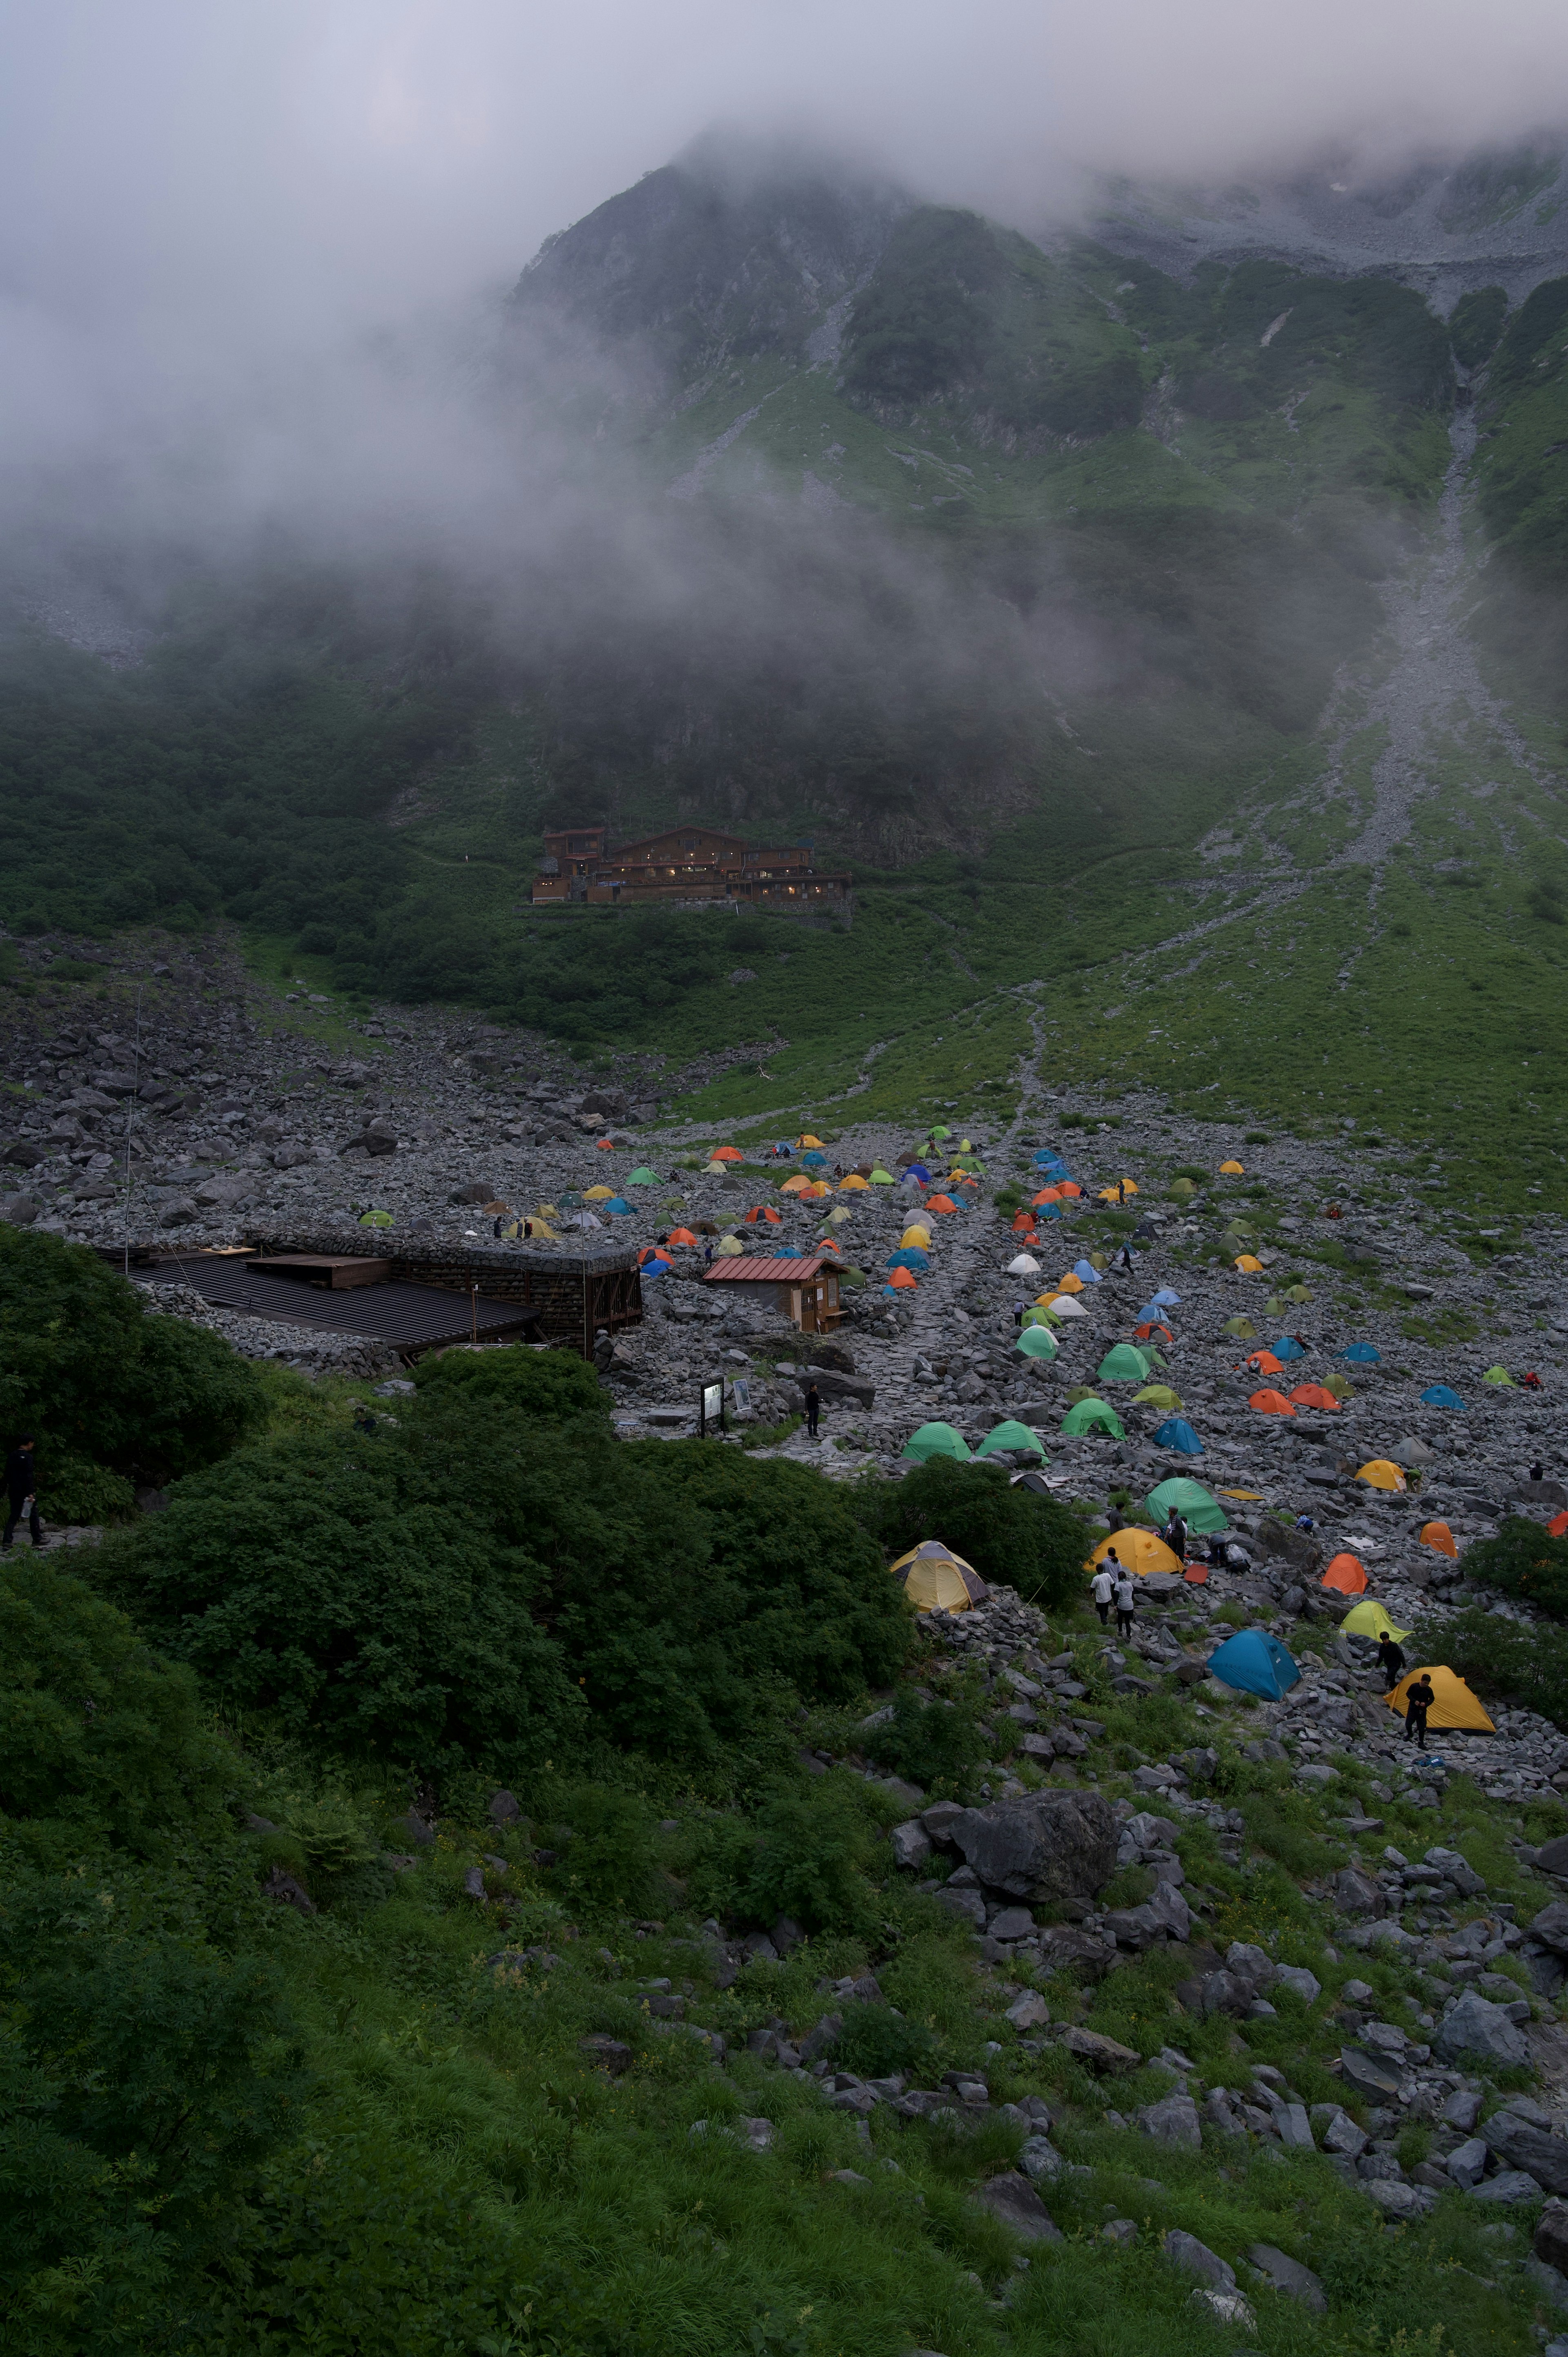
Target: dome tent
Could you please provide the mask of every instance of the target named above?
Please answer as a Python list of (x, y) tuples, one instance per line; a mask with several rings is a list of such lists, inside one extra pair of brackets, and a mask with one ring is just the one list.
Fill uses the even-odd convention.
[(1445, 1521), (1436, 1520), (1424, 1523), (1418, 1534), (1419, 1542), (1452, 1559), (1457, 1559), (1457, 1549), (1450, 1528)]
[(1069, 1411), (1062, 1420), (1061, 1431), (1068, 1436), (1081, 1436), (1093, 1431), (1102, 1431), (1118, 1440), (1125, 1438), (1124, 1428), (1112, 1409), (1105, 1403), (1093, 1397), (1078, 1402)]
[(1403, 1493), (1408, 1487), (1403, 1471), (1389, 1459), (1373, 1459), (1363, 1465), (1356, 1474), (1355, 1479), (1380, 1491)]
[(1135, 1525), (1126, 1525), (1108, 1534), (1093, 1548), (1087, 1566), (1098, 1567), (1108, 1554), (1114, 1552), (1120, 1563), (1142, 1577), (1156, 1574), (1181, 1575), (1183, 1563), (1155, 1533)]
[(1378, 1639), (1386, 1633), (1401, 1643), (1412, 1633), (1410, 1630), (1397, 1626), (1385, 1609), (1372, 1599), (1364, 1598), (1354, 1605), (1339, 1624), (1341, 1631)]
[(988, 1599), (990, 1590), (971, 1566), (940, 1540), (924, 1541), (888, 1567), (918, 1611), (941, 1610), (962, 1611)]
[(1423, 1674), (1431, 1679), (1435, 1697), (1427, 1713), (1429, 1728), (1495, 1732), (1495, 1726), (1465, 1681), (1447, 1666), (1424, 1665), (1410, 1671), (1385, 1698), (1390, 1708), (1402, 1717), (1405, 1716), (1407, 1693), (1411, 1684)]
[(1464, 1410), (1465, 1403), (1456, 1392), (1445, 1384), (1435, 1384), (1423, 1391), (1421, 1396), (1422, 1404), (1451, 1409)]
[(1203, 1445), (1190, 1424), (1179, 1416), (1173, 1416), (1161, 1425), (1153, 1436), (1155, 1446), (1187, 1456), (1198, 1456), (1204, 1453)]
[(977, 1460), (1003, 1452), (1021, 1450), (1045, 1458), (1046, 1453), (1037, 1433), (1016, 1419), (1006, 1419), (993, 1428), (973, 1452)]
[(1169, 1411), (1177, 1411), (1184, 1405), (1180, 1396), (1166, 1383), (1151, 1383), (1133, 1394), (1133, 1405), (1147, 1405)]
[(972, 1453), (967, 1443), (956, 1429), (946, 1422), (931, 1421), (918, 1427), (911, 1436), (901, 1453), (904, 1458), (924, 1463), (936, 1456), (966, 1462), (970, 1460)]
[(1348, 1361), (1357, 1364), (1381, 1364), (1380, 1352), (1370, 1343), (1358, 1342), (1348, 1346), (1340, 1355)]
[(1097, 1379), (1107, 1382), (1129, 1382), (1142, 1383), (1147, 1382), (1150, 1372), (1149, 1363), (1144, 1353), (1132, 1344), (1123, 1343), (1115, 1345), (1106, 1353), (1097, 1371)]
[(1287, 1334), (1279, 1338), (1269, 1346), (1279, 1361), (1285, 1362), (1305, 1357), (1306, 1353), (1304, 1348), (1294, 1337)]
[(1144, 1501), (1148, 1512), (1163, 1522), (1174, 1507), (1181, 1512), (1192, 1531), (1204, 1535), (1213, 1535), (1229, 1530), (1229, 1523), (1216, 1499), (1201, 1485), (1187, 1477), (1174, 1476), (1154, 1488)]
[(1259, 1629), (1248, 1629), (1230, 1639), (1208, 1658), (1208, 1674), (1235, 1689), (1269, 1700), (1279, 1700), (1300, 1681), (1301, 1673), (1292, 1656), (1277, 1640)]
[(1359, 1596), (1364, 1593), (1368, 1584), (1366, 1569), (1354, 1555), (1342, 1550), (1333, 1557), (1322, 1576), (1320, 1586), (1348, 1596)]
[(1055, 1360), (1059, 1346), (1047, 1326), (1036, 1324), (1023, 1327), (1014, 1345), (1015, 1352), (1031, 1360), (1043, 1361)]

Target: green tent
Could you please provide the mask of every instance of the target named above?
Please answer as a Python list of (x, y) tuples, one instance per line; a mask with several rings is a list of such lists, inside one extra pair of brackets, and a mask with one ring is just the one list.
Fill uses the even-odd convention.
[(1227, 1531), (1229, 1523), (1216, 1498), (1200, 1484), (1186, 1477), (1174, 1477), (1158, 1485), (1144, 1500), (1146, 1510), (1162, 1523), (1175, 1506), (1185, 1517), (1191, 1531), (1207, 1536)]
[(1149, 1385), (1135, 1394), (1133, 1404), (1150, 1404), (1166, 1410), (1179, 1410), (1184, 1404), (1178, 1394), (1168, 1385), (1155, 1383)]
[(945, 1457), (960, 1461), (969, 1461), (972, 1453), (962, 1436), (946, 1422), (933, 1421), (924, 1425), (912, 1434), (902, 1453), (904, 1458), (924, 1463), (934, 1457)]
[(1516, 1381), (1500, 1363), (1487, 1369), (1481, 1380), (1487, 1384), (1513, 1387)]
[(1049, 1327), (1060, 1322), (1054, 1310), (1036, 1304), (1028, 1308), (1024, 1313), (1021, 1323), (1023, 1331), (1037, 1327)]
[(1062, 1422), (1061, 1430), (1069, 1436), (1080, 1436), (1094, 1431), (1101, 1431), (1119, 1440), (1125, 1437), (1124, 1428), (1112, 1409), (1101, 1400), (1091, 1397), (1081, 1401), (1071, 1407)]
[(979, 1446), (973, 1454), (978, 1458), (983, 1458), (1000, 1452), (1018, 1450), (1027, 1450), (1045, 1458), (1045, 1452), (1037, 1433), (1017, 1420), (1006, 1420), (996, 1426)]
[(1238, 1339), (1255, 1339), (1257, 1329), (1248, 1318), (1239, 1315), (1226, 1321), (1223, 1329), (1225, 1333)]
[(1286, 1288), (1285, 1298), (1294, 1304), (1300, 1305), (1310, 1303), (1314, 1297), (1308, 1287), (1304, 1284), (1297, 1283)]
[(1107, 1352), (1097, 1371), (1097, 1381), (1146, 1383), (1150, 1373), (1150, 1366), (1143, 1352), (1133, 1344), (1122, 1343), (1114, 1346)]
[(869, 1183), (873, 1185), (891, 1185), (896, 1183), (891, 1173), (879, 1165), (875, 1165), (872, 1169)]
[(391, 1212), (383, 1210), (371, 1210), (360, 1215), (359, 1223), (371, 1228), (381, 1229), (389, 1229), (394, 1224), (393, 1216)]
[(1022, 1329), (1015, 1345), (1015, 1351), (1033, 1360), (1048, 1361), (1055, 1359), (1058, 1347), (1055, 1338), (1043, 1325), (1029, 1325)]
[(629, 1186), (655, 1185), (659, 1183), (656, 1172), (642, 1165), (630, 1172), (624, 1183)]

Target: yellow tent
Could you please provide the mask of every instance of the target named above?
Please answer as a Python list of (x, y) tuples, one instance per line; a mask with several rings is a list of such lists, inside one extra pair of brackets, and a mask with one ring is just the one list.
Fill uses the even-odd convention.
[(931, 1243), (931, 1235), (929, 1231), (922, 1225), (913, 1223), (905, 1230), (900, 1238), (900, 1248), (912, 1248), (929, 1251)]
[(1075, 1295), (1084, 1291), (1084, 1283), (1074, 1274), (1069, 1271), (1058, 1282), (1058, 1291), (1063, 1294)]
[(841, 1191), (866, 1190), (869, 1182), (856, 1173), (852, 1172), (841, 1183)]
[(1230, 1159), (1223, 1162), (1219, 1167), (1221, 1175), (1244, 1175), (1243, 1166), (1238, 1160)]
[(607, 1186), (596, 1185), (585, 1190), (584, 1198), (585, 1201), (596, 1201), (610, 1200), (616, 1191)]
[(731, 1234), (722, 1237), (715, 1249), (717, 1255), (727, 1256), (744, 1256), (744, 1246), (735, 1235)]
[(1133, 1404), (1148, 1404), (1167, 1410), (1179, 1410), (1183, 1405), (1181, 1398), (1173, 1388), (1167, 1385), (1156, 1383), (1146, 1386), (1133, 1395)]
[(1181, 1574), (1183, 1567), (1181, 1560), (1153, 1531), (1130, 1525), (1110, 1534), (1094, 1549), (1086, 1566), (1098, 1566), (1106, 1555), (1114, 1550), (1120, 1562), (1142, 1577), (1155, 1572)]
[(821, 1149), (823, 1142), (813, 1134), (808, 1133), (801, 1135), (798, 1141), (798, 1146), (804, 1149)]
[(1427, 1666), (1411, 1671), (1385, 1698), (1390, 1708), (1402, 1717), (1405, 1716), (1407, 1689), (1422, 1674), (1429, 1676), (1436, 1695), (1428, 1713), (1428, 1727), (1436, 1729), (1495, 1731), (1495, 1727), (1464, 1680), (1445, 1666)]
[(835, 1224), (841, 1224), (852, 1216), (850, 1207), (837, 1206), (826, 1215), (827, 1220)]
[(537, 1218), (553, 1219), (560, 1216), (556, 1207), (546, 1203), (541, 1203), (534, 1216)]
[[(527, 1241), (558, 1241), (558, 1237), (548, 1222), (535, 1215), (530, 1223), (532, 1227), (532, 1237)], [(518, 1227), (521, 1224), (514, 1222)]]
[(1405, 1492), (1407, 1486), (1405, 1476), (1399, 1467), (1389, 1460), (1371, 1460), (1360, 1468), (1355, 1478), (1384, 1491)]
[(890, 1566), (891, 1574), (899, 1580), (915, 1609), (920, 1612), (940, 1609), (954, 1612), (966, 1610), (987, 1598), (990, 1591), (967, 1562), (940, 1540), (923, 1542)]
[(1261, 1273), (1262, 1265), (1261, 1261), (1251, 1254), (1243, 1254), (1235, 1259), (1234, 1265), (1239, 1272), (1249, 1274)]
[(1364, 1598), (1355, 1604), (1340, 1623), (1341, 1631), (1378, 1639), (1386, 1632), (1401, 1642), (1412, 1633), (1409, 1630), (1398, 1627), (1385, 1609), (1371, 1599)]

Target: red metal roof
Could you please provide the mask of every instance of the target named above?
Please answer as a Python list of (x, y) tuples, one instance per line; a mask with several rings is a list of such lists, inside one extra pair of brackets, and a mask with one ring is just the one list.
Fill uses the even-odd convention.
[(814, 1279), (825, 1265), (837, 1269), (838, 1264), (830, 1262), (822, 1254), (803, 1258), (793, 1258), (749, 1256), (731, 1257), (715, 1261), (706, 1272), (704, 1281), (718, 1279), (795, 1283)]

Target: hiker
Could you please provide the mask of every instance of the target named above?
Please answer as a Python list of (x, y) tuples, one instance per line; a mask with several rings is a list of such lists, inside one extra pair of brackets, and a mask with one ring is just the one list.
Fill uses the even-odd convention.
[(1108, 1566), (1117, 1562), (1113, 1550), (1097, 1569), (1091, 1584), (1091, 1596), (1096, 1606), (1101, 1627), (1108, 1627), (1110, 1609), (1115, 1591), (1115, 1575)]
[(1119, 1639), (1129, 1639), (1133, 1631), (1136, 1593), (1133, 1576), (1128, 1567), (1119, 1566), (1114, 1595)]
[(704, 1265), (709, 1266), (712, 1263), (714, 1255), (714, 1248), (711, 1238), (705, 1241), (703, 1249)]
[(1544, 1387), (1539, 1374), (1533, 1371), (1528, 1371), (1520, 1379), (1521, 1386), (1537, 1392)]
[(1406, 1664), (1402, 1648), (1388, 1631), (1384, 1631), (1378, 1639), (1377, 1658), (1391, 1690), (1398, 1684), (1404, 1672)]
[(1021, 1329), (1026, 1310), (1029, 1304), (1021, 1297), (1015, 1303), (1014, 1308), (1015, 1328)]
[(0, 1551), (8, 1551), (12, 1546), (16, 1524), (25, 1515), (28, 1520), (29, 1534), (36, 1549), (43, 1546), (42, 1530), (36, 1501), (37, 1481), (34, 1437), (23, 1437), (7, 1458), (5, 1470), (8, 1509)]
[(1540, 1482), (1546, 1479), (1542, 1462), (1537, 1461), (1531, 1465), (1528, 1478), (1533, 1482)]
[(1308, 1514), (1304, 1512), (1296, 1517), (1294, 1528), (1305, 1534), (1310, 1535), (1316, 1529), (1315, 1519)]
[(809, 1383), (804, 1394), (804, 1403), (809, 1437), (817, 1437), (821, 1401), (817, 1384), (813, 1381)]
[(1127, 1244), (1123, 1243), (1114, 1256), (1112, 1263), (1112, 1273), (1133, 1274), (1135, 1265), (1134, 1257)]
[(1188, 1526), (1185, 1518), (1176, 1507), (1173, 1505), (1166, 1523), (1160, 1534), (1163, 1542), (1179, 1560), (1185, 1562), (1188, 1538)]
[(1435, 1692), (1428, 1674), (1424, 1670), (1406, 1691), (1405, 1739), (1415, 1739), (1420, 1749), (1425, 1750), (1428, 1710), (1435, 1698)]

